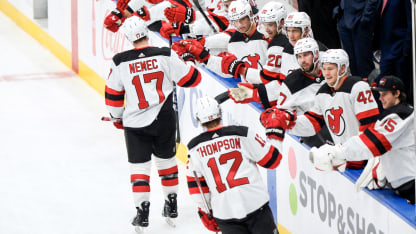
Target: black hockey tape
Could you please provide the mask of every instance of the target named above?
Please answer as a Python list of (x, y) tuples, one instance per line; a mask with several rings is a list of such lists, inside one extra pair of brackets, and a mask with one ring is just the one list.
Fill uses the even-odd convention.
[(228, 90), (220, 94), (215, 97), (215, 100), (220, 104), (224, 102), (230, 98), (228, 95)]

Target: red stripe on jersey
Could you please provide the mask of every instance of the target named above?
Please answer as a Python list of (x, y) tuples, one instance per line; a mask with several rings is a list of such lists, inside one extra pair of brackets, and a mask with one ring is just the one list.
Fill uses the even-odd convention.
[(270, 146), (268, 153), (259, 161), (257, 163), (261, 166), (269, 169), (273, 169), (277, 167), (280, 163), (282, 157), (280, 153), (274, 146)]
[[(368, 130), (372, 133), (374, 134), (374, 135), (379, 141), (382, 145), (386, 151), (392, 150), (391, 149), (392, 147), (388, 139), (381, 133), (377, 131), (373, 128), (369, 128)], [(381, 152), (384, 153), (386, 152)]]
[(366, 129), (369, 128), (371, 128), (375, 126), (375, 122), (372, 123), (364, 125), (360, 125), (359, 127), (359, 131), (362, 132)]
[(105, 86), (105, 92), (112, 95), (124, 95), (125, 93), (124, 89), (123, 91), (119, 91), (112, 89), (107, 86)]
[(311, 115), (304, 115), (311, 123), (313, 125), (315, 132), (316, 133), (320, 131), (321, 127), (320, 123), (314, 118), (311, 116), (317, 117), (315, 118), (323, 119), (323, 116), (317, 114), (309, 111), (307, 113)]
[[(182, 87), (193, 87), (199, 84), (201, 80), (201, 75), (199, 71), (193, 66), (191, 66), (191, 68), (189, 72), (185, 76), (181, 78), (177, 84)], [(191, 81), (191, 83), (189, 84), (187, 83)]]
[(133, 186), (133, 192), (150, 192), (150, 186)]
[(105, 99), (105, 103), (107, 106), (118, 107), (123, 107), (124, 105), (124, 100), (115, 101), (113, 100)]
[(369, 110), (356, 114), (357, 119), (359, 120), (373, 116), (375, 116), (379, 114), (379, 112), (377, 108), (376, 108)]
[(163, 175), (167, 175), (175, 173), (178, 173), (178, 168), (176, 165), (172, 167), (167, 169), (158, 170), (158, 174), (161, 176)]
[(150, 181), (150, 177), (149, 175), (141, 174), (132, 174), (131, 177), (131, 181), (139, 180), (143, 180)]
[(381, 155), (379, 151), (372, 141), (365, 135), (364, 134), (360, 134), (359, 136), (360, 138), (363, 142), (368, 148), (371, 152), (372, 152), (373, 156), (377, 156)]
[(266, 84), (273, 80), (277, 80), (279, 83), (280, 85), (282, 82), (281, 78), (280, 80), (281, 73), (275, 72), (270, 71), (264, 68), (263, 68), (261, 73), (260, 71), (260, 76), (263, 83)]
[(163, 180), (162, 178), (161, 183), (163, 186), (174, 186), (178, 185), (178, 178), (174, 178), (176, 179)]

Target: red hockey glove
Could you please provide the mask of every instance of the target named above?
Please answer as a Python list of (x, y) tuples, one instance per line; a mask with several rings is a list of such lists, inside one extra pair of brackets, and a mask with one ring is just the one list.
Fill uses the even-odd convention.
[(143, 7), (137, 10), (137, 11), (133, 14), (138, 16), (145, 21), (149, 21), (150, 19), (150, 14), (147, 7), (143, 5)]
[(260, 116), (260, 120), (262, 124), (266, 129), (266, 134), (269, 138), (273, 138), (279, 140), (283, 140), (284, 136), (286, 130), (289, 129), (295, 125), (296, 118), (296, 114), (290, 112), (285, 110), (281, 110), (276, 107), (272, 107), (264, 111)]
[(129, 4), (130, 0), (118, 0), (117, 3), (116, 8), (120, 11), (122, 12), (123, 11), (128, 7), (128, 2)]
[(117, 9), (115, 9), (105, 18), (104, 23), (105, 28), (113, 32), (117, 32), (119, 28), (122, 24), (126, 18), (124, 17), (123, 16), (121, 12)]
[(214, 232), (220, 232), (220, 230), (216, 221), (213, 217), (209, 217), (209, 215), (203, 211), (198, 206), (198, 213), (202, 222), (207, 229)]
[(195, 57), (186, 50), (185, 46), (184, 46), (177, 42), (173, 42), (172, 46), (171, 48), (185, 61), (191, 61), (195, 63)]
[(161, 2), (164, 0), (148, 0), (146, 1), (152, 4), (156, 4)]
[(258, 91), (256, 87), (254, 87), (254, 85), (250, 83), (238, 83), (238, 88), (230, 88), (228, 91), (228, 96), (236, 103), (249, 103), (253, 101), (258, 102), (260, 102), (260, 99), (258, 95)]
[(247, 65), (245, 62), (236, 59), (238, 58), (233, 54), (227, 52), (223, 52), (217, 55), (221, 57), (222, 57), (221, 68), (222, 72), (225, 74), (231, 74), (234, 78), (238, 78), (241, 73), (243, 73), (245, 67), (246, 69)]
[(196, 58), (198, 62), (202, 63), (207, 61), (209, 59), (210, 55), (209, 51), (203, 46), (198, 42), (190, 42), (180, 41), (181, 44), (185, 45), (185, 47), (189, 53), (191, 53)]
[(116, 120), (118, 121), (113, 121), (113, 125), (118, 129), (124, 129), (123, 122), (121, 118), (119, 119)]
[(171, 22), (184, 22), (188, 24), (192, 23), (195, 19), (195, 10), (192, 9), (192, 4), (190, 3), (186, 0), (176, 0), (178, 1), (173, 0), (169, 0), (173, 7), (169, 7), (164, 10), (165, 17)]
[(160, 35), (165, 38), (168, 39), (172, 36), (179, 36), (181, 35), (181, 31), (183, 24), (184, 23), (171, 23), (164, 21), (162, 21), (162, 26), (160, 29)]

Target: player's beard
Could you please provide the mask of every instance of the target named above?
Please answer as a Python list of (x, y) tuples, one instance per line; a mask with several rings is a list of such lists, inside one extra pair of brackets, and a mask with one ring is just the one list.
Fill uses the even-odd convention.
[(314, 64), (311, 64), (309, 67), (305, 68), (302, 66), (302, 67), (304, 71), (304, 72), (309, 73), (313, 72), (314, 68)]

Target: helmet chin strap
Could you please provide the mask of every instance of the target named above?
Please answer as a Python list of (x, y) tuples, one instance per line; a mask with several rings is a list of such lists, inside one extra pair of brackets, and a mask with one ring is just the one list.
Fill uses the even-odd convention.
[(337, 79), (335, 83), (333, 84), (335, 85), (330, 85), (328, 84), (330, 87), (335, 88), (338, 84), (341, 78), (346, 75), (347, 71), (346, 69), (342, 75), (338, 74), (340, 73), (340, 68), (341, 70), (342, 66), (338, 68), (337, 75)]
[(250, 17), (250, 26), (248, 30), (244, 32), (242, 32), (240, 33), (246, 34), (251, 31), (252, 27), (254, 23), (253, 19)]

